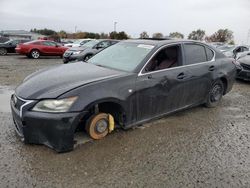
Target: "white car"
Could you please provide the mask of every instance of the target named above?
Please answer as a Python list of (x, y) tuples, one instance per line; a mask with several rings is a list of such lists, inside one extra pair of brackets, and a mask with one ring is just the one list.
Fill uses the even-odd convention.
[(216, 49), (219, 49), (222, 53), (228, 57), (236, 58), (238, 53), (243, 53), (241, 52), (249, 51), (249, 47), (244, 45), (239, 46), (231, 45), (226, 45), (224, 46), (219, 47)]
[(79, 47), (92, 40), (94, 39), (79, 39), (75, 41), (76, 42), (66, 44), (63, 46), (70, 47)]

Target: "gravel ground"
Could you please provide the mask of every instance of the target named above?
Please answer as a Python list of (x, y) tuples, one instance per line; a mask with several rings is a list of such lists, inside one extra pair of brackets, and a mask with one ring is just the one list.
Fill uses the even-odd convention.
[(10, 95), (12, 89), (16, 86), (29, 74), (39, 69), (61, 63), (61, 59), (52, 59), (48, 58), (33, 60), (20, 56), (12, 55), (10, 56), (0, 56), (0, 100), (2, 108), (0, 108), (0, 187), (109, 187), (238, 187), (250, 187), (250, 87), (250, 83), (244, 82), (236, 82), (231, 92), (224, 97), (221, 103), (217, 108), (209, 109), (201, 106), (183, 111), (135, 129), (131, 129), (127, 131), (117, 130), (102, 140), (89, 142), (78, 146), (73, 152), (58, 154), (47, 147), (34, 145), (24, 145), (15, 134), (10, 113), (7, 106), (6, 97)]

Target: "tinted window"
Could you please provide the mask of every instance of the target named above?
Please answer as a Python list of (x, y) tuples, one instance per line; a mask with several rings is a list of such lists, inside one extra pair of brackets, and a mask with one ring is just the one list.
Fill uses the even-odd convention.
[(42, 45), (51, 46), (56, 46), (56, 44), (52, 42), (46, 41), (42, 43), (44, 44)]
[(243, 51), (249, 51), (249, 49), (245, 47), (243, 47)]
[(97, 47), (101, 48), (105, 48), (109, 46), (110, 44), (110, 42), (108, 41), (102, 41), (104, 42), (99, 42), (101, 43), (97, 44)]
[(207, 48), (206, 47), (207, 61), (211, 61), (213, 59), (214, 55), (214, 53), (211, 49)]
[(203, 46), (195, 44), (185, 44), (184, 47), (185, 51), (186, 63), (187, 65), (197, 63), (205, 62), (207, 61), (205, 49)]

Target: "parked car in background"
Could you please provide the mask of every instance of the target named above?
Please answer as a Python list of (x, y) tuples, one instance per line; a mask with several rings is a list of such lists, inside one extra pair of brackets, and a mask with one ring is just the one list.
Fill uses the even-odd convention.
[(174, 112), (205, 103), (206, 107), (214, 107), (218, 105), (222, 97), (231, 90), (235, 79), (236, 69), (233, 59), (227, 57), (215, 49), (201, 42), (180, 40), (127, 40), (116, 44), (100, 52), (87, 61), (89, 63), (75, 63), (58, 66), (36, 72), (26, 78), (21, 85), (17, 87), (11, 98), (11, 107), (16, 131), (23, 139), (25, 143), (42, 144), (49, 146), (59, 152), (65, 152), (73, 149), (74, 141), (74, 133), (83, 127), (92, 139), (101, 139), (118, 127), (127, 129)]
[(212, 46), (216, 48), (221, 47), (225, 45), (225, 43), (219, 42), (209, 42), (211, 43), (207, 43), (207, 44)]
[(247, 51), (249, 51), (249, 47), (244, 45), (237, 46), (233, 45), (227, 45), (219, 47), (218, 48), (222, 53), (228, 57), (236, 58), (237, 54), (240, 53)]
[(24, 43), (29, 41), (31, 40), (23, 39), (19, 39), (15, 40), (10, 40), (3, 43), (0, 43), (0, 55), (7, 55), (9, 53), (14, 53), (16, 52), (15, 49), (17, 45), (17, 44)]
[(236, 78), (245, 80), (250, 81), (250, 51), (243, 53), (237, 58), (237, 62), (238, 62), (240, 66), (237, 67), (237, 74)]
[(119, 42), (118, 40), (105, 39), (102, 39), (98, 40), (93, 40), (87, 43), (86, 43), (80, 47), (76, 47), (68, 49), (64, 54), (63, 57), (63, 62), (66, 63), (74, 61), (86, 61), (97, 53), (106, 48)]
[(22, 44), (17, 45), (16, 49), (15, 49), (17, 53), (25, 55), (28, 57), (36, 59), (40, 57), (41, 56), (58, 56), (62, 57), (64, 53), (68, 48), (63, 46), (60, 44), (53, 41), (45, 40), (37, 40), (33, 41)]
[(5, 37), (1, 36), (0, 39), (0, 43), (2, 43), (6, 42), (10, 40), (8, 37)]
[(79, 39), (77, 40), (72, 43), (64, 44), (64, 46), (69, 47), (79, 47), (92, 40), (94, 39)]

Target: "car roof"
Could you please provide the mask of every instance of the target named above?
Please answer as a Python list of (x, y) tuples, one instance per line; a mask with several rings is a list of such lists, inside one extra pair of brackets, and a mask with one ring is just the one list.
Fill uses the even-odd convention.
[(132, 43), (141, 44), (152, 45), (156, 46), (160, 46), (173, 43), (179, 43), (188, 42), (199, 43), (206, 44), (200, 41), (189, 40), (181, 39), (164, 39), (166, 40), (162, 39), (161, 40), (157, 39), (153, 40), (155, 39), (130, 39), (128, 40), (122, 41), (125, 42)]

